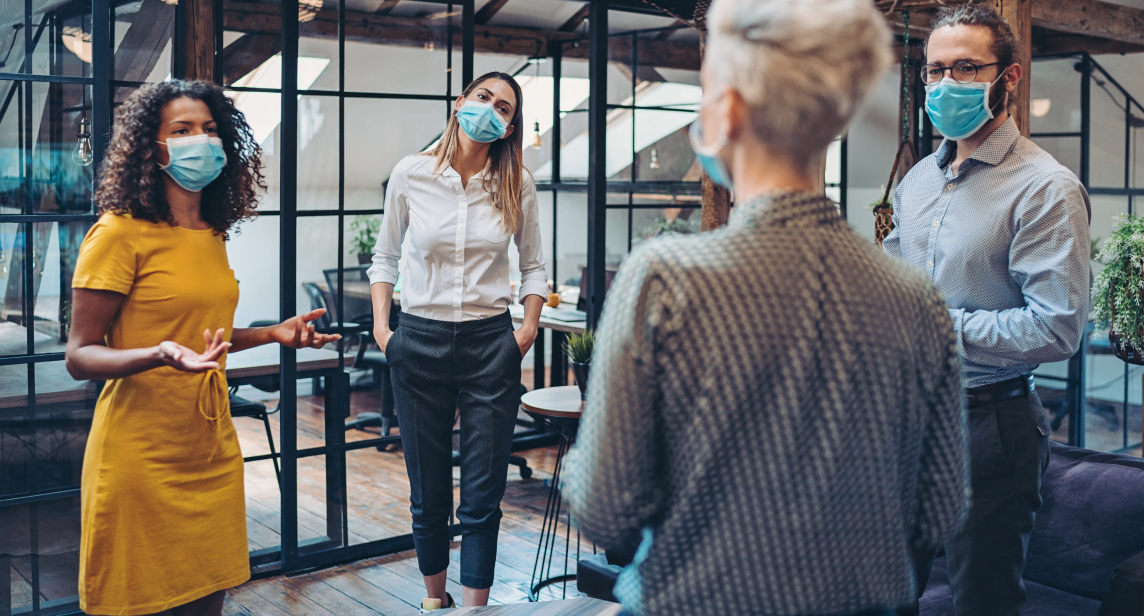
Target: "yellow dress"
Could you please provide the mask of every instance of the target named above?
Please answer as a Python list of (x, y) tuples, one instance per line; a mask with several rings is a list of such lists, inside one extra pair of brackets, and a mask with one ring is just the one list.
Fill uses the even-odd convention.
[[(80, 606), (87, 614), (134, 615), (161, 612), (249, 580), (242, 455), (230, 415), (223, 371), (199, 374), (163, 367), (107, 383), (98, 400), (84, 458), (81, 486)], [(203, 330), (224, 328), (229, 342), (239, 293), (222, 238), (210, 230), (198, 231), (104, 213), (82, 243), (72, 287), (112, 291), (127, 295), (105, 338), (110, 349), (148, 348), (169, 339), (197, 351), (204, 350)]]

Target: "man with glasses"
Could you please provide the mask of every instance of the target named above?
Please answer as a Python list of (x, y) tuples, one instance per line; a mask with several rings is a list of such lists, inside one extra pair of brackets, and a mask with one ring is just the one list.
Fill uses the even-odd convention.
[[(1078, 347), (1089, 312), (1089, 205), (1086, 193), (1076, 176), (1021, 134), (1008, 110), (1024, 68), (1016, 62), (1018, 45), (1008, 24), (994, 10), (980, 4), (941, 8), (926, 44), (926, 112), (945, 139), (936, 152), (918, 163), (897, 187), (893, 203), (895, 228), (882, 245), (886, 252), (923, 269), (947, 299), (958, 340), (969, 420), (971, 505), (965, 526), (947, 538), (946, 553), (955, 611), (958, 616), (1017, 616), (1026, 597), (1022, 577), (1029, 535), (1040, 503), (1040, 481), (1049, 459), (1049, 423), (1034, 388), (1031, 374), (1038, 364), (1068, 359)], [(924, 587), (932, 555), (918, 556), (920, 593)]]

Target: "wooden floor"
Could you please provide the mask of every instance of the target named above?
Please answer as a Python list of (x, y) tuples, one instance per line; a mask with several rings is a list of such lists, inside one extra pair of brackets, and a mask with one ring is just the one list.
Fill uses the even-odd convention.
[[(228, 592), (224, 613), (238, 615), (362, 615), (415, 613), (425, 593), (415, 554), (411, 551), (293, 576), (280, 576), (251, 582)], [(534, 470), (532, 478), (522, 480), (516, 467), (510, 467), (499, 542), (495, 581), (490, 593), (490, 604), (525, 602), (533, 569), (555, 455), (555, 446), (520, 453)], [(349, 529), (352, 544), (410, 533), (407, 477), (400, 448), (382, 452), (369, 448), (347, 453)], [(279, 494), (270, 461), (247, 464), (246, 481), (249, 538), (251, 550), (279, 544)], [(324, 464), (319, 458), (299, 462), (299, 519), (301, 539), (325, 533), (325, 507)], [(320, 398), (298, 398), (298, 449), (321, 445), (324, 421)], [(245, 456), (267, 452), (266, 437), (261, 421), (241, 418), (234, 420)], [(550, 574), (564, 573), (566, 540), (569, 545), (568, 571), (575, 572), (577, 537), (563, 522), (559, 527), (560, 536)], [(459, 570), (460, 542), (452, 544), (447, 590), (460, 600)], [(377, 392), (365, 391), (351, 395), (353, 411), (377, 410)], [(583, 597), (571, 582), (565, 595), (560, 585), (543, 590), (542, 599)], [(360, 440), (377, 435), (351, 430), (346, 440)], [(584, 543), (581, 554), (592, 554), (592, 544)], [(459, 501), (459, 484), (454, 480), (455, 503)], [(276, 418), (271, 420), (276, 435), (278, 430)]]

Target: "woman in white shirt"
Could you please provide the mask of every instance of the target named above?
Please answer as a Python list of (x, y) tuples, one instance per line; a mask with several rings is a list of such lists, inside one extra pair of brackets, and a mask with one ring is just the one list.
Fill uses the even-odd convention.
[[(461, 576), (464, 606), (485, 606), (492, 583), (503, 496), (519, 398), (521, 360), (536, 339), (540, 312), (547, 290), (534, 183), (522, 164), (521, 88), (509, 74), (489, 73), (472, 82), (458, 99), (442, 140), (432, 150), (402, 159), (393, 170), (386, 190), (384, 219), (369, 272), (374, 308), (374, 337), (388, 357), (410, 486), (413, 537), (428, 596), (421, 613), (455, 605), (445, 589), (450, 537), (447, 527), (452, 509), (452, 430), (458, 404), (461, 424), (461, 501), (456, 514), (462, 527)], [(511, 301), (508, 247), (511, 238), (518, 248), (521, 279), (519, 296), (526, 309), (524, 323), (515, 333), (507, 309)], [(403, 268), (402, 313), (396, 332), (389, 331), (389, 310), (403, 243), (408, 234), (410, 249)]]

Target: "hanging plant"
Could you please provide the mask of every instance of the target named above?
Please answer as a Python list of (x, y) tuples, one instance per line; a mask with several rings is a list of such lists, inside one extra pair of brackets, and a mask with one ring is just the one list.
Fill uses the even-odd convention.
[(1115, 354), (1124, 361), (1144, 366), (1144, 218), (1123, 214), (1115, 219), (1116, 227), (1097, 256), (1097, 260), (1105, 266), (1097, 276), (1093, 289), (1093, 319), (1099, 329), (1106, 330)]

